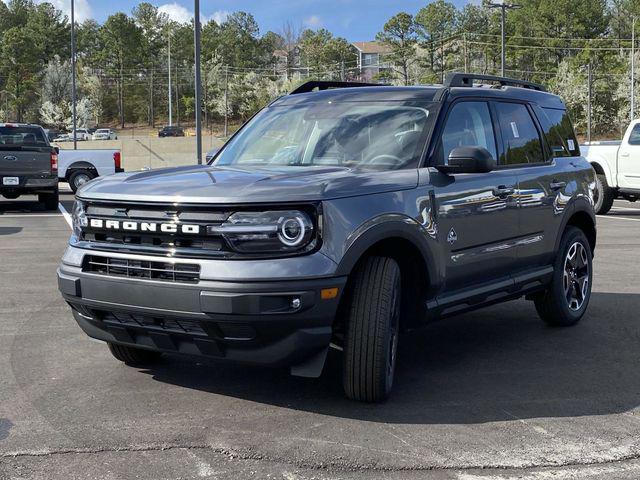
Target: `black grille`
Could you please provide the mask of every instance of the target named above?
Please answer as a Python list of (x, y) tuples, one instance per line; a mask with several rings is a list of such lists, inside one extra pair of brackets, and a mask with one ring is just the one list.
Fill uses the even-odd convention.
[(198, 335), (207, 336), (207, 334), (198, 321), (187, 319), (177, 318), (159, 317), (120, 312), (104, 312), (99, 315), (102, 321), (111, 324), (130, 327), (142, 327), (146, 329), (164, 331), (172, 333), (184, 333), (192, 335)]
[(192, 283), (198, 283), (200, 275), (200, 266), (196, 264), (190, 264), (156, 261), (151, 261), (132, 259), (87, 255), (84, 260), (83, 271), (98, 274), (131, 278), (156, 280), (173, 282)]

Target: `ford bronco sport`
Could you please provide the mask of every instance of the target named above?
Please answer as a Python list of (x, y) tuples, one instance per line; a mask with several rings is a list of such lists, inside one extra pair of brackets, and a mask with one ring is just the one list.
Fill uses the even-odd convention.
[(272, 102), (243, 126), (214, 157), (211, 164), (121, 174), (96, 180), (79, 189), (73, 213), (74, 230), (58, 271), (59, 287), (79, 325), (89, 336), (105, 341), (116, 358), (131, 366), (153, 361), (163, 353), (199, 355), (234, 362), (289, 367), (292, 374), (312, 377), (320, 375), (330, 346), (343, 351), (343, 386), (348, 398), (376, 402), (388, 397), (393, 382), (399, 333), (454, 314), (523, 296), (533, 301), (540, 317), (551, 326), (568, 326), (580, 321), (589, 304), (596, 233), (593, 206), (595, 173), (582, 157), (562, 100), (535, 84), (507, 78), (451, 74), (443, 85), (410, 87), (362, 86), (337, 82), (311, 82)]

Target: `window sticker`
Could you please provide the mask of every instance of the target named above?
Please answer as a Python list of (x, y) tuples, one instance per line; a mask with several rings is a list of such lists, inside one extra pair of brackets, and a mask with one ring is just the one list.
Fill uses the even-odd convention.
[(570, 151), (574, 151), (575, 149), (575, 144), (573, 139), (567, 139), (567, 144)]
[(519, 132), (517, 127), (516, 122), (510, 122), (511, 127), (514, 138), (520, 138)]

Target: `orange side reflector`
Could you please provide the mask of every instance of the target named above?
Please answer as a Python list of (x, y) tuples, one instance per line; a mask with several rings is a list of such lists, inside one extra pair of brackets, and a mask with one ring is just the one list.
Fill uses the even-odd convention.
[(327, 300), (336, 298), (338, 294), (338, 289), (339, 288), (336, 287), (332, 288), (326, 288), (321, 290), (321, 299), (323, 300)]

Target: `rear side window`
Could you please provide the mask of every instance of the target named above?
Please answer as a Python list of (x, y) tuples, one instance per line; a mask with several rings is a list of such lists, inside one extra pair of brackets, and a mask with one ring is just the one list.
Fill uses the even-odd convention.
[(487, 102), (457, 102), (450, 110), (435, 156), (437, 164), (446, 164), (450, 153), (455, 147), (470, 146), (482, 147), (489, 151), (494, 159), (496, 158), (496, 145), (492, 122)]
[(540, 119), (546, 134), (547, 140), (553, 151), (554, 157), (569, 156), (580, 156), (579, 147), (570, 118), (566, 110), (561, 109), (543, 108), (543, 112), (545, 113), (547, 122), (543, 119)]
[(6, 149), (25, 146), (26, 147), (44, 147), (48, 146), (43, 130), (39, 128), (29, 127), (10, 127), (2, 126), (0, 129), (0, 148)]
[(541, 140), (538, 131), (526, 105), (514, 103), (496, 103), (496, 109), (498, 114), (501, 134), (504, 145), (504, 152), (500, 157), (500, 165), (511, 165), (541, 163), (546, 161), (543, 151)]

